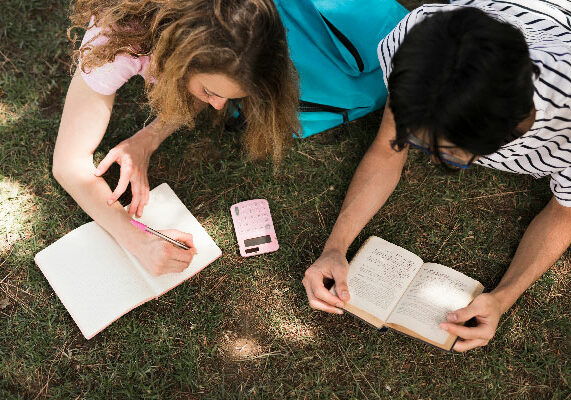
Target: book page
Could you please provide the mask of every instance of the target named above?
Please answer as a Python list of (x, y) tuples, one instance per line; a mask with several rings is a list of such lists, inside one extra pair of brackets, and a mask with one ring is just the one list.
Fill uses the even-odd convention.
[(128, 257), (113, 238), (107, 232), (93, 221), (77, 228), (40, 252), (35, 257), (36, 263), (86, 338), (90, 338), (122, 315), (154, 296), (152, 289), (133, 267)]
[(149, 203), (145, 206), (142, 217), (135, 219), (156, 230), (171, 229), (176, 229), (193, 235), (193, 242), (198, 252), (193, 258), (188, 268), (179, 273), (173, 273), (156, 276), (151, 275), (132, 254), (125, 250), (137, 270), (153, 289), (154, 295), (158, 296), (173, 288), (192, 276), (219, 257), (222, 253), (220, 249), (209, 235), (167, 184), (163, 183), (155, 188), (150, 193)]
[(439, 328), (439, 324), (446, 321), (446, 315), (452, 311), (467, 306), (473, 299), (477, 295), (483, 291), (483, 286), (477, 281), (461, 273), (443, 265), (431, 263), (426, 263), (421, 268), (389, 317), (387, 322), (407, 328), (429, 340), (442, 345), (449, 342), (451, 335), (445, 331)]
[[(422, 260), (411, 252), (378, 237), (371, 236), (361, 248), (351, 262), (347, 279), (351, 299), (348, 303), (348, 311), (354, 313), (355, 308), (360, 309), (382, 321), (386, 321), (390, 313), (422, 264)], [(366, 320), (364, 316), (356, 314)]]

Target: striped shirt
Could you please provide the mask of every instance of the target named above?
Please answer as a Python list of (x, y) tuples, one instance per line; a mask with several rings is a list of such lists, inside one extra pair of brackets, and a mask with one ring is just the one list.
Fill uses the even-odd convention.
[(493, 18), (516, 26), (523, 34), (528, 45), (532, 61), (540, 70), (540, 74), (534, 82), (535, 90), (533, 99), (536, 111), (536, 119), (530, 130), (521, 137), (503, 146), (496, 152), (479, 158), (475, 164), (514, 173), (529, 174), (536, 178), (551, 176), (550, 187), (554, 196), (561, 205), (571, 208), (571, 0), (514, 0), (508, 1), (458, 0), (448, 4), (428, 4), (411, 11), (378, 46), (378, 56), (386, 85), (391, 71), (391, 59), (410, 28), (431, 14), (442, 11), (449, 11), (467, 6), (479, 8)]

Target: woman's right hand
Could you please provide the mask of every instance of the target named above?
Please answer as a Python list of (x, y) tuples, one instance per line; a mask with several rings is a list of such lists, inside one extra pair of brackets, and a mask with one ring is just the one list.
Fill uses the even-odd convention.
[[(348, 263), (344, 253), (337, 250), (325, 250), (319, 258), (306, 270), (304, 278), (302, 282), (305, 288), (310, 306), (315, 309), (333, 313), (341, 314), (343, 312), (341, 309), (350, 297), (347, 285)], [(325, 286), (324, 279), (333, 279), (335, 282), (335, 289), (337, 296), (331, 293)]]
[(181, 272), (188, 267), (197, 251), (193, 243), (193, 235), (176, 230), (162, 230), (160, 232), (169, 237), (185, 244), (191, 249), (185, 250), (168, 242), (154, 235), (149, 234), (145, 234), (145, 238), (134, 252), (136, 256), (149, 273), (156, 276), (168, 273), (176, 273)]

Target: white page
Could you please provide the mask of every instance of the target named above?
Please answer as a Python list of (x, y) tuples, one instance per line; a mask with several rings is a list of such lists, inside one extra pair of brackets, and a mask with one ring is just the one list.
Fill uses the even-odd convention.
[(50, 284), (84, 335), (88, 340), (130, 310), (170, 289), (196, 273), (221, 255), (220, 250), (167, 184), (162, 184), (151, 191), (150, 202), (146, 207), (141, 221), (156, 229), (171, 228), (192, 233), (199, 254), (194, 256), (189, 268), (179, 274), (169, 274), (157, 277), (150, 275), (138, 261), (95, 222), (90, 222), (74, 230), (36, 255), (35, 260)]
[(440, 344), (444, 344), (449, 337), (449, 333), (439, 328), (440, 323), (446, 321), (446, 316), (449, 312), (466, 306), (471, 302), (473, 294), (481, 284), (477, 281), (461, 273), (443, 265), (426, 262), (420, 270), (390, 316), (388, 322), (398, 324), (412, 330), (417, 333)]
[(35, 261), (85, 337), (89, 339), (116, 319), (154, 295), (152, 289), (133, 267), (128, 257), (109, 234), (93, 221), (72, 231), (48, 247), (36, 254)]
[(382, 321), (386, 321), (390, 313), (422, 264), (422, 260), (411, 252), (378, 237), (371, 236), (352, 260), (347, 279), (349, 290), (351, 296), (349, 304), (368, 312)]
[(156, 230), (176, 229), (193, 235), (193, 242), (198, 252), (193, 258), (188, 268), (179, 273), (173, 273), (156, 276), (151, 275), (138, 261), (132, 254), (125, 250), (141, 275), (153, 289), (156, 297), (160, 295), (192, 276), (219, 257), (223, 253), (201, 225), (165, 182), (155, 188), (150, 193), (149, 203), (145, 206), (142, 217), (135, 219)]

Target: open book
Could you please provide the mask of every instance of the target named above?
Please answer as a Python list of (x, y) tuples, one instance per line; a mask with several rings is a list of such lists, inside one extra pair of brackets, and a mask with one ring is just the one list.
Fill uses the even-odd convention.
[(446, 321), (447, 313), (466, 306), (478, 295), (483, 292), (483, 286), (477, 281), (461, 273), (443, 265), (423, 262), (418, 256), (400, 247), (378, 237), (371, 236), (361, 247), (350, 264), (347, 280), (351, 300), (346, 303), (344, 309), (378, 328), (385, 326), (448, 351), (452, 349), (457, 337), (439, 328), (439, 324)]
[(193, 234), (193, 242), (198, 252), (193, 258), (189, 266), (182, 272), (153, 276), (125, 249), (102, 228), (94, 222), (87, 223), (72, 231), (48, 247), (36, 254), (35, 261), (54, 290), (80, 329), (86, 339), (90, 339), (117, 319), (136, 307), (163, 294), (197, 273), (220, 256), (221, 251), (208, 234), (167, 184), (163, 183), (150, 192), (150, 198), (139, 221), (157, 230), (168, 229), (176, 229)]

